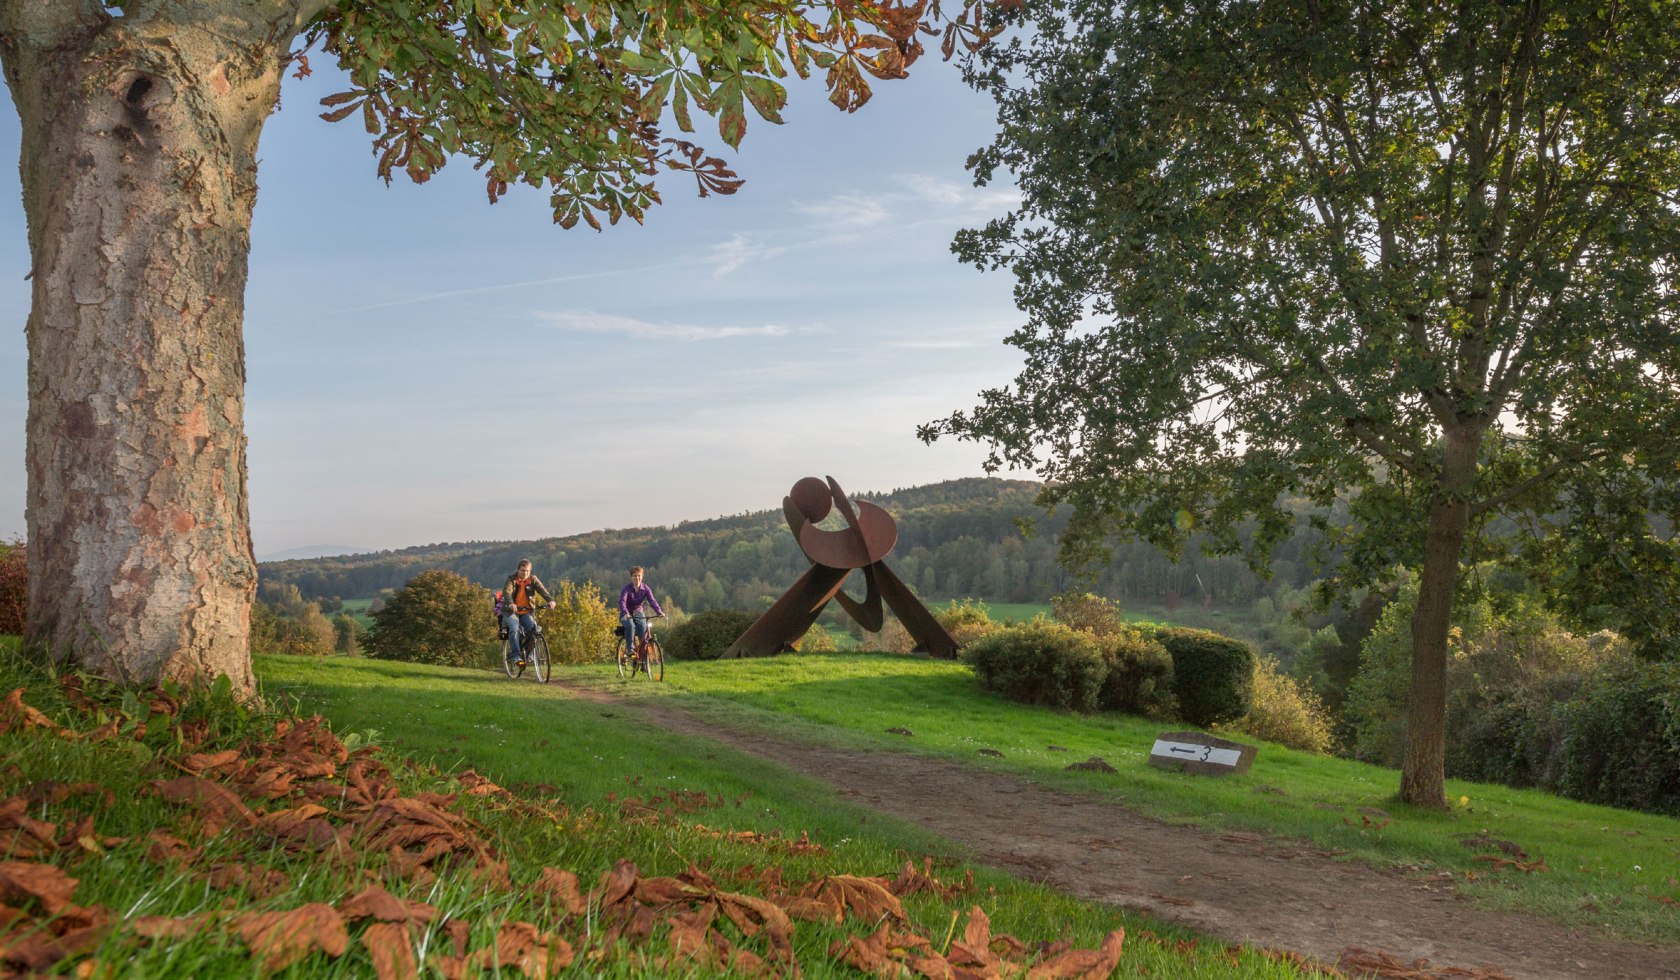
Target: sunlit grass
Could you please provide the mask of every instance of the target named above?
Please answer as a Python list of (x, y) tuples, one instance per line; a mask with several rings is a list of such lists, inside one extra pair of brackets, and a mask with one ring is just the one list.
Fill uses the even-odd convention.
[[(1031, 940), (1064, 938), (1093, 948), (1109, 930), (1122, 925), (1137, 939), (1124, 960), (1160, 977), (1292, 977), (1295, 969), (1250, 952), (1227, 962), (1221, 943), (1179, 951), (1173, 944), (1194, 934), (1103, 905), (1082, 902), (965, 862), (962, 850), (905, 822), (844, 802), (828, 786), (707, 740), (687, 738), (634, 723), (627, 711), (579, 699), (559, 687), (513, 682), (498, 674), (377, 661), (264, 657), (256, 663), (266, 691), (327, 717), (342, 731), (376, 730), (383, 745), (444, 769), (472, 769), (523, 793), (557, 797), (568, 806), (616, 813), (615, 800), (677, 791), (705, 793), (723, 804), (691, 815), (686, 826), (607, 825), (581, 842), (540, 828), (531, 839), (506, 839), (509, 851), (592, 874), (607, 869), (616, 857), (629, 857), (650, 874), (676, 874), (692, 863), (722, 867), (778, 863), (787, 881), (833, 873), (894, 874), (907, 861), (935, 857), (940, 878), (953, 880), (974, 869), (978, 886), (974, 895), (958, 902), (963, 912), (978, 903), (992, 919), (994, 930)], [(771, 854), (717, 840), (693, 824), (716, 830), (752, 831), (791, 841), (804, 835), (828, 850), (822, 855)], [(923, 927), (942, 932), (950, 926), (951, 905), (917, 898), (906, 907)], [(823, 949), (840, 931), (809, 929), (808, 950)], [(853, 975), (828, 963), (806, 964), (807, 976)], [(604, 673), (600, 665), (574, 671)]]
[[(1170, 772), (1146, 764), (1155, 736), (1176, 726), (1114, 713), (1084, 716), (1019, 705), (979, 689), (970, 671), (960, 663), (889, 654), (851, 653), (671, 664), (663, 686), (620, 686), (597, 669), (571, 669), (557, 675), (562, 681), (597, 685), (639, 697), (661, 697), (719, 723), (750, 726), (826, 744), (933, 755), (1059, 787), (1102, 794), (1164, 819), (1222, 829), (1255, 831), (1310, 841), (1317, 849), (1344, 852), (1348, 858), (1422, 874), (1448, 873), (1471, 898), (1488, 907), (1525, 909), (1639, 938), (1680, 943), (1680, 907), (1661, 901), (1680, 897), (1680, 820), (1564, 800), (1543, 792), (1448, 780), (1447, 793), (1453, 804), (1445, 813), (1398, 804), (1396, 770), (1264, 744), (1248, 774), (1214, 778)], [(1478, 836), (1511, 842), (1551, 870), (1526, 873), (1475, 859), (1478, 854), (1508, 858), (1508, 854), (1465, 847), (1464, 839)], [(1065, 765), (1095, 755), (1119, 769), (1116, 775), (1064, 771)], [(978, 754), (982, 747), (1003, 753), (1002, 759)], [(912, 738), (886, 732), (898, 727), (911, 729)]]

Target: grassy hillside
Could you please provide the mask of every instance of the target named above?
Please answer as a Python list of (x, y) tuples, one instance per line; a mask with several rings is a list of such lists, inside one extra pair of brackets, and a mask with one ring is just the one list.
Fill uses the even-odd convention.
[[(1089, 589), (1129, 603), (1199, 606), (1207, 596), (1217, 613), (1246, 616), (1255, 599), (1306, 585), (1313, 571), (1304, 554), (1314, 536), (1305, 529), (1279, 549), (1275, 577), (1262, 581), (1235, 558), (1208, 558), (1193, 546), (1178, 563), (1142, 543), (1117, 546), (1113, 560), (1090, 571), (1094, 578), (1078, 579), (1057, 563), (1057, 536), (1067, 515), (1045, 515), (1035, 502), (1039, 484), (992, 479), (964, 479), (879, 494), (856, 494), (887, 509), (896, 518), (900, 538), (888, 563), (919, 595), (934, 601), (975, 595), (998, 603), (1040, 603), (1069, 588)], [(435, 545), (349, 557), (266, 563), (259, 568), (264, 585), (294, 584), (305, 598), (373, 596), (381, 590), (399, 588), (416, 573), (433, 568), (448, 568), (490, 588), (498, 587), (520, 558), (531, 557), (543, 579), (589, 580), (615, 589), (631, 565), (645, 565), (651, 585), (689, 612), (721, 607), (762, 608), (808, 568), (808, 563), (790, 537), (777, 501), (765, 501), (766, 509), (740, 515), (685, 522), (671, 527), (643, 527), (523, 541)], [(1034, 524), (1031, 536), (1022, 533), (1024, 520)]]
[[(1164, 771), (1145, 764), (1160, 724), (1121, 714), (1082, 716), (1015, 704), (981, 690), (962, 664), (887, 654), (854, 653), (671, 664), (661, 686), (622, 685), (600, 668), (561, 668), (556, 677), (572, 683), (602, 686), (634, 697), (667, 698), (705, 717), (820, 742), (949, 757), (977, 767), (1005, 770), (1043, 784), (1105, 794), (1167, 819), (1297, 838), (1379, 866), (1452, 876), (1471, 899), (1489, 907), (1541, 912), (1573, 925), (1591, 924), (1623, 936), (1680, 944), (1680, 820), (1563, 800), (1542, 792), (1448, 780), (1448, 797), (1456, 803), (1447, 814), (1397, 804), (1398, 772), (1362, 763), (1264, 745), (1249, 773), (1214, 780)], [(1490, 860), (1489, 849), (1466, 847), (1465, 840), (1506, 840), (1545, 866), (1526, 871)], [(1068, 761), (1100, 756), (1120, 771), (1117, 775), (1063, 771)], [(913, 739), (887, 732), (897, 726), (914, 730)], [(1002, 752), (1002, 757), (980, 756), (979, 748)]]
[(848, 978), (914, 956), (1065, 976), (1112, 961), (1154, 977), (1298, 977), (1298, 966), (968, 866), (942, 842), (844, 803), (822, 787), (713, 746), (676, 742), (553, 689), (498, 681), (490, 674), (351, 660), (261, 658), (257, 667), (271, 693), (338, 720), (337, 730), (208, 695), (184, 703), (163, 692), (124, 695), (31, 668), (0, 645), (0, 682), (13, 692), (0, 708), (0, 831), (8, 842), (0, 876), (8, 908), (0, 948), (7, 974), (42, 971), (97, 977), (540, 975), (570, 965), (595, 977), (651, 977), (777, 974)]

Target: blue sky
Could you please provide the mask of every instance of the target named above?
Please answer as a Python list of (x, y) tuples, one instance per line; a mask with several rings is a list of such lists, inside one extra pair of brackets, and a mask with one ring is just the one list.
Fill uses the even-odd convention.
[[(459, 158), (427, 186), (377, 180), (367, 137), (357, 123), (323, 123), (315, 100), (343, 86), (318, 56), (314, 78), (288, 82), (263, 136), (245, 326), (251, 517), (258, 556), (324, 544), (380, 549), (446, 541), (540, 537), (602, 528), (650, 525), (774, 507), (798, 477), (833, 474), (847, 490), (884, 490), (980, 473), (981, 449), (970, 444), (921, 445), (914, 426), (973, 403), (978, 390), (1010, 380), (1020, 359), (1000, 341), (1017, 323), (1008, 276), (960, 265), (948, 249), (954, 231), (1005, 212), (1014, 199), (1009, 188), (974, 188), (963, 161), (990, 138), (994, 108), (934, 55), (850, 116), (831, 107), (819, 79), (793, 85), (783, 127), (752, 118), (741, 152), (726, 155), (748, 184), (733, 197), (699, 199), (683, 174), (667, 174), (645, 225), (564, 231), (552, 223), (545, 194), (525, 187), (489, 206), (480, 175)], [(0, 345), (0, 538), (23, 535), (26, 389), (27, 246), (15, 166), (0, 181), (0, 321), (15, 325)], [(19, 127), (8, 97), (0, 117), (0, 159), (17, 160)], [(708, 126), (700, 143), (727, 150)]]

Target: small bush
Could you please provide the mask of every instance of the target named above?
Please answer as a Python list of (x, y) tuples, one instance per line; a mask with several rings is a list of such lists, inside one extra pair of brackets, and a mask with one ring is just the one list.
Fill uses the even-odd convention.
[(1567, 709), (1569, 730), (1564, 746), (1559, 791), (1566, 796), (1585, 801), (1680, 816), (1680, 664), (1630, 662), (1595, 676)]
[(738, 609), (714, 609), (694, 614), (666, 631), (661, 641), (667, 658), (677, 660), (716, 660), (758, 619), (758, 614)]
[(960, 650), (996, 629), (1002, 625), (992, 620), (984, 604), (973, 600), (954, 601), (936, 614), (936, 618), (956, 642)]
[(1175, 690), (1180, 716), (1185, 722), (1204, 727), (1233, 721), (1246, 715), (1252, 706), (1255, 654), (1246, 644), (1210, 631), (1178, 627), (1159, 629), (1155, 636), (1172, 656)]
[(889, 614), (884, 621), (882, 629), (878, 632), (864, 632), (860, 640), (860, 649), (892, 653), (909, 653), (913, 651), (916, 644), (915, 640), (897, 618)]
[(1051, 600), (1052, 615), (1055, 620), (1073, 629), (1091, 633), (1098, 636), (1109, 636), (1128, 631), (1128, 627), (1116, 602), (1090, 593), (1069, 593), (1053, 596)]
[(1257, 661), (1254, 672), (1252, 705), (1248, 713), (1229, 727), (1292, 748), (1319, 753), (1328, 752), (1333, 742), (1331, 717), (1320, 700), (1291, 677), (1281, 673), (1276, 659), (1268, 657)]
[(1059, 624), (1039, 621), (999, 629), (985, 636), (968, 649), (965, 659), (982, 686), (1017, 702), (1090, 712), (1100, 708), (1100, 694), (1109, 669), (1100, 646), (1092, 637)]
[(539, 618), (546, 633), (551, 659), (557, 663), (579, 664), (597, 662), (613, 656), (615, 637), (613, 631), (620, 621), (616, 609), (609, 607), (599, 588), (591, 580), (579, 585), (564, 579), (554, 591), (555, 608)]
[(836, 652), (839, 648), (834, 634), (827, 628), (818, 623), (812, 626), (806, 633), (795, 645), (796, 650), (801, 653), (825, 653)]
[(1101, 650), (1108, 669), (1099, 698), (1102, 708), (1165, 720), (1177, 717), (1172, 656), (1159, 641), (1132, 631), (1114, 633), (1102, 641)]

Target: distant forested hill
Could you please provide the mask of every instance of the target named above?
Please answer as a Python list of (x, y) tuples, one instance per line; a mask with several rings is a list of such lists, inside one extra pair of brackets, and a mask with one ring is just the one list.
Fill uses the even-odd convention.
[[(1056, 564), (1056, 535), (1066, 523), (1064, 513), (1044, 517), (1034, 502), (1038, 483), (970, 478), (877, 494), (857, 494), (886, 509), (897, 520), (900, 538), (887, 563), (925, 599), (976, 597), (999, 602), (1036, 602), (1075, 586), (1119, 599), (1159, 604), (1175, 595), (1193, 603), (1209, 592), (1222, 604), (1247, 601), (1309, 583), (1311, 575), (1300, 555), (1305, 530), (1278, 550), (1274, 578), (1263, 582), (1234, 558), (1209, 559), (1191, 549), (1177, 565), (1147, 544), (1121, 546), (1111, 564), (1093, 570), (1095, 578), (1079, 581)], [(343, 557), (265, 563), (259, 567), (263, 585), (295, 584), (304, 598), (371, 597), (431, 568), (447, 568), (491, 588), (499, 587), (520, 558), (530, 557), (544, 581), (587, 580), (615, 590), (631, 565), (643, 565), (662, 600), (668, 596), (689, 613), (717, 607), (761, 608), (809, 568), (777, 509), (658, 527), (611, 530), (531, 541), (446, 544)], [(1021, 535), (1018, 518), (1038, 518), (1032, 537)]]

